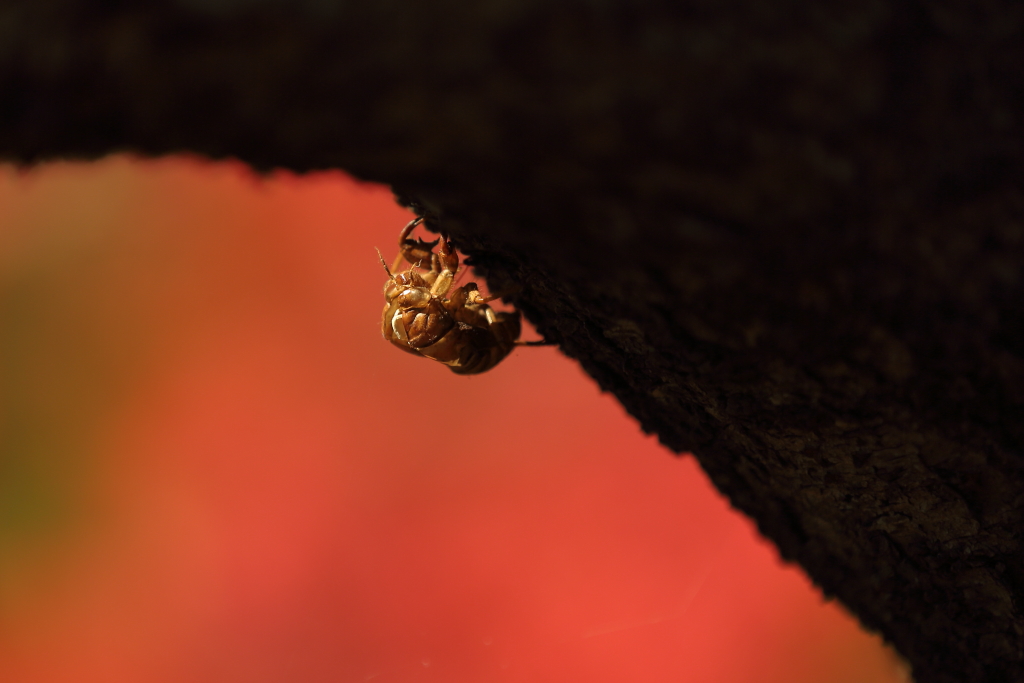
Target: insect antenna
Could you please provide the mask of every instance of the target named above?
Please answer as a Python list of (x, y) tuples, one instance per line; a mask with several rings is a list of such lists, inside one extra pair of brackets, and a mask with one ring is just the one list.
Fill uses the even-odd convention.
[(381, 264), (388, 276), (390, 280), (394, 280), (394, 276), (384, 260), (380, 251), (379, 248), (375, 248), (378, 254), (379, 259)]

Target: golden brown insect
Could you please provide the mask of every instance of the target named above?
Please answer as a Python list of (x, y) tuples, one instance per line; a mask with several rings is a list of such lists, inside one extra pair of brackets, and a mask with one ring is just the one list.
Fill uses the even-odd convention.
[[(391, 268), (380, 258), (389, 279), (384, 288), (386, 304), (382, 316), (382, 333), (385, 339), (405, 351), (444, 363), (456, 374), (476, 374), (490, 369), (506, 357), (517, 344), (521, 329), (519, 312), (498, 312), (487, 304), (499, 296), (484, 297), (473, 282), (451, 290), (459, 267), (459, 257), (445, 237), (431, 242), (409, 237), (414, 228), (422, 222), (422, 218), (417, 218), (404, 227), (399, 236), (400, 251)], [(407, 261), (411, 268), (397, 272), (403, 261)], [(416, 268), (429, 265), (429, 271), (419, 272)]]

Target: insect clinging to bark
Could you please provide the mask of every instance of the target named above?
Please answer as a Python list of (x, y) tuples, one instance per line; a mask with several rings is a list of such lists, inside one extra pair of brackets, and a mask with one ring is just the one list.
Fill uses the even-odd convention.
[[(389, 278), (384, 288), (386, 302), (382, 317), (382, 333), (385, 339), (405, 351), (444, 363), (456, 374), (477, 374), (490, 369), (506, 357), (517, 344), (533, 345), (537, 342), (517, 342), (521, 329), (519, 312), (495, 311), (487, 304), (500, 296), (483, 296), (473, 282), (452, 289), (459, 266), (459, 257), (445, 236), (431, 242), (409, 238), (413, 229), (423, 221), (422, 217), (412, 221), (404, 227), (399, 236), (400, 251), (390, 269), (381, 256), (381, 262)], [(398, 271), (404, 260), (411, 265), (407, 270)], [(429, 267), (429, 271), (421, 272), (416, 269)]]

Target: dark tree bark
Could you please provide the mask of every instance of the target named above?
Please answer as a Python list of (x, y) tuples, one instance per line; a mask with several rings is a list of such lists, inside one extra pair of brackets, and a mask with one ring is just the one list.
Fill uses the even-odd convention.
[(670, 449), (693, 452), (721, 490), (818, 583), (907, 656), (920, 683), (1024, 680), (1024, 546), (1024, 269), (1024, 7), (1017, 1), (743, 0), (680, 3), (536, 0), (323, 2), (318, 0), (41, 1), (0, 5), (0, 156), (24, 163), (129, 150), (151, 155), (185, 151), (298, 170), (336, 168), (392, 185), (468, 253), (493, 288), (522, 285), (517, 303), (548, 339), (556, 341)]

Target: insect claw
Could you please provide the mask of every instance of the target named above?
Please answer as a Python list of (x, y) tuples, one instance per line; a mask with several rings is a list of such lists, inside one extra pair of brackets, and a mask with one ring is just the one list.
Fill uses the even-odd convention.
[(399, 238), (399, 242), (400, 246), (403, 245), (414, 228), (422, 222), (423, 218), (418, 216), (417, 218), (409, 222), (400, 233)]

